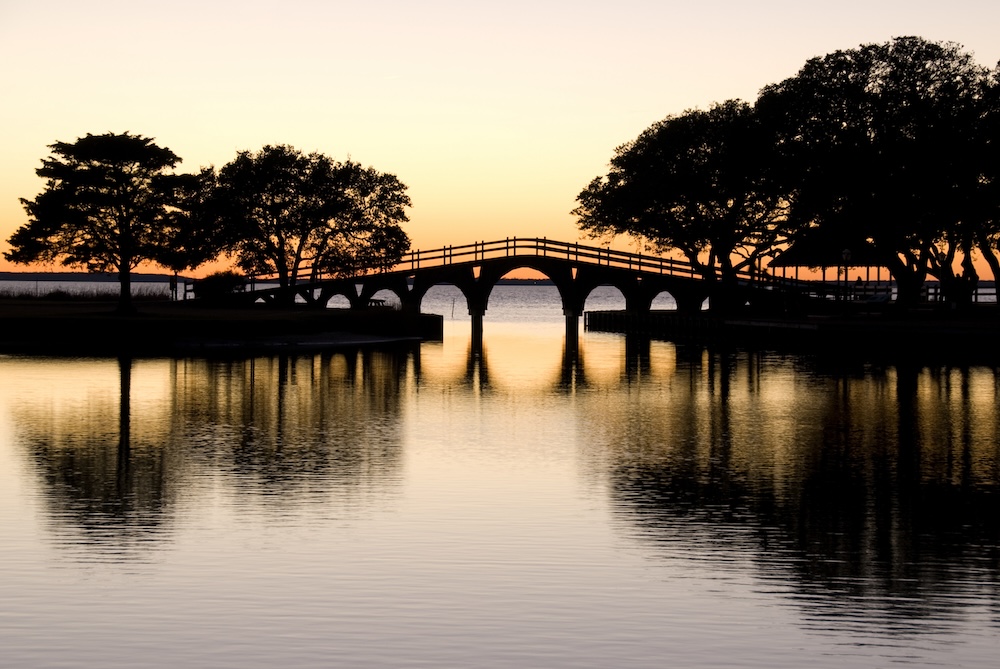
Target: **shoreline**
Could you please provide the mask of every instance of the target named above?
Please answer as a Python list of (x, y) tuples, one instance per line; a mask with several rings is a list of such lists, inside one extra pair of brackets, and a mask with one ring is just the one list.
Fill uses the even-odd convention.
[(444, 318), (429, 314), (414, 314), (388, 309), (364, 310), (299, 308), (277, 309), (261, 305), (249, 307), (212, 306), (193, 302), (136, 301), (136, 314), (115, 313), (116, 302), (24, 300), (0, 299), (0, 353), (34, 355), (75, 356), (252, 355), (258, 353), (309, 353), (336, 349), (414, 344), (426, 340), (441, 340)]
[[(443, 317), (432, 314), (416, 314), (384, 308), (362, 310), (313, 308), (302, 305), (287, 310), (264, 306), (222, 306), (191, 302), (136, 301), (136, 314), (117, 314), (115, 301), (0, 299), (0, 354), (68, 356), (226, 356), (282, 353), (301, 354), (352, 348), (412, 346), (422, 341), (440, 341), (443, 336)], [(686, 314), (666, 310), (637, 314), (621, 311), (587, 311), (582, 325), (585, 331), (617, 333), (633, 337), (669, 340), (678, 344), (759, 349), (803, 353), (820, 352), (857, 360), (893, 357), (919, 362), (957, 361), (1000, 365), (1000, 308), (995, 306), (967, 312), (936, 310), (897, 312), (891, 309), (874, 312), (801, 316)]]
[(647, 314), (635, 314), (622, 311), (587, 311), (584, 327), (587, 331), (619, 333), (628, 336), (667, 340), (682, 344), (801, 353), (820, 353), (840, 358), (861, 361), (896, 359), (919, 363), (1000, 364), (1000, 309), (992, 305), (987, 308), (965, 312), (952, 312), (944, 310), (884, 311), (794, 316), (777, 316), (762, 314), (736, 314), (727, 316), (710, 314), (680, 314), (674, 311), (652, 311)]

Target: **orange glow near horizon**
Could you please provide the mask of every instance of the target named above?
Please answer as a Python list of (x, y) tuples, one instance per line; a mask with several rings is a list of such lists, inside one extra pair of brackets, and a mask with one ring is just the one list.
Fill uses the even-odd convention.
[[(839, 268), (831, 267), (824, 272), (821, 268), (802, 267), (797, 269), (790, 267), (783, 274), (781, 269), (776, 269), (773, 275), (777, 277), (797, 278), (807, 280), (836, 282)], [(56, 263), (37, 264), (28, 266), (16, 265), (3, 261), (0, 265), (0, 271), (25, 273), (44, 272), (83, 272), (80, 268), (65, 267)], [(180, 272), (181, 276), (196, 279), (218, 272), (236, 269), (235, 262), (230, 259), (221, 259), (203, 265), (193, 270)], [(887, 269), (852, 267), (847, 270), (848, 281), (874, 282), (878, 280), (885, 281), (892, 280)], [(549, 278), (541, 272), (527, 267), (515, 269), (505, 274), (503, 278), (527, 280), (545, 280)], [(980, 257), (973, 261), (981, 281), (995, 281), (989, 265)], [(169, 274), (169, 271), (152, 263), (144, 263), (134, 271), (138, 273)], [(635, 251), (635, 245), (622, 240), (615, 243), (610, 247), (624, 251)], [(601, 245), (592, 240), (582, 240), (580, 245)], [(415, 247), (411, 250), (431, 251), (430, 246), (419, 249)], [(682, 259), (676, 254), (663, 256)], [(840, 280), (843, 280), (843, 274), (839, 274)], [(497, 241), (495, 240), (475, 240), (479, 241)]]

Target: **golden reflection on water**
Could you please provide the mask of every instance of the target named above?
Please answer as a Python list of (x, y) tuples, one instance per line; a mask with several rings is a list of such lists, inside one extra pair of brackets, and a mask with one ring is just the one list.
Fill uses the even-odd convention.
[(45, 488), (44, 499), (63, 545), (84, 545), (113, 554), (149, 547), (150, 539), (164, 538), (180, 500), (202, 486), (228, 488), (227, 495), (258, 496), (262, 508), (286, 508), (304, 504), (324, 504), (335, 498), (345, 507), (390, 496), (400, 462), (400, 385), (413, 375), (412, 360), (391, 353), (344, 354), (228, 360), (87, 360), (73, 361), (18, 358), (0, 361), (14, 442), (27, 454)]
[(444, 343), (424, 344), (420, 354), (420, 383), (424, 385), (472, 385), (501, 394), (526, 396), (575, 390), (617, 387), (621, 384), (658, 381), (673, 374), (675, 365), (675, 346), (666, 342), (634, 342), (615, 335), (587, 333), (577, 350), (567, 349), (559, 326), (548, 324), (527, 330), (517, 324), (496, 323), (489, 326), (487, 339), (481, 352), (474, 351), (465, 332), (447, 333)]
[[(428, 487), (460, 487), (451, 477), (472, 454), (506, 450), (514, 458), (536, 448), (524, 482), (570, 493), (576, 476), (606, 497), (614, 531), (648, 550), (650, 557), (753, 573), (765, 590), (775, 582), (792, 589), (790, 599), (820, 618), (849, 611), (853, 621), (870, 621), (872, 610), (912, 619), (961, 610), (963, 593), (974, 591), (997, 607), (1000, 596), (1000, 422), (997, 370), (990, 368), (920, 368), (861, 366), (775, 354), (716, 352), (646, 340), (587, 334), (576, 351), (545, 330), (535, 333), (495, 326), (481, 352), (459, 337), (402, 351), (357, 351), (233, 360), (58, 360), (10, 358), (0, 360), (1, 398), (9, 413), (11, 439), (40, 485), (46, 516), (59, 545), (120, 559), (170, 539), (174, 524), (194, 492), (214, 501), (235, 499), (261, 513), (295, 513), (306, 506), (362, 516), (370, 507), (392, 505), (416, 476)], [(529, 495), (520, 511), (533, 514)], [(537, 453), (551, 447), (549, 461)]]
[(997, 389), (1000, 377), (995, 369), (869, 368), (844, 372), (804, 364), (802, 359), (748, 353), (704, 355), (690, 358), (658, 393), (645, 392), (641, 401), (584, 401), (578, 414), (593, 436), (588, 450), (596, 476), (607, 476), (623, 530), (671, 559), (692, 559), (721, 568), (745, 568), (748, 559), (764, 581), (798, 584), (796, 598), (815, 609), (815, 615), (849, 615), (852, 623), (866, 625), (871, 610), (902, 618), (957, 615), (964, 609), (959, 592), (1000, 604), (1000, 437)]

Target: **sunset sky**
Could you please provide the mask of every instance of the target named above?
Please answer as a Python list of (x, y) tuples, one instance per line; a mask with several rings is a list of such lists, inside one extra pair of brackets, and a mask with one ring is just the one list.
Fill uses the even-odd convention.
[[(168, 3), (139, 0), (0, 0), (0, 246), (27, 218), (17, 199), (34, 197), (44, 185), (34, 172), (53, 141), (72, 141), (86, 133), (129, 132), (150, 136), (185, 159), (180, 171), (227, 163), (240, 150), (280, 143), (359, 162), (396, 175), (408, 186), (413, 205), (406, 228), (416, 249), (516, 236), (544, 236), (572, 242), (580, 238), (570, 211), (579, 192), (593, 177), (605, 173), (613, 150), (662, 117), (731, 98), (754, 99), (759, 88), (793, 75), (809, 57), (907, 34), (961, 43), (988, 67), (1000, 61), (1000, 4), (994, 0), (877, 0), (810, 3), (789, 0), (673, 2), (669, 0), (563, 1), (351, 0), (177, 0)], [(24, 269), (1, 261), (0, 269)]]

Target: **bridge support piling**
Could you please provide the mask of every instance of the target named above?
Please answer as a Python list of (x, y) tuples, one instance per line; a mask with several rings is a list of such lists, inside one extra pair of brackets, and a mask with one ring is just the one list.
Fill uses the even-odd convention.
[(579, 343), (580, 319), (580, 314), (572, 312), (565, 312), (565, 320), (566, 328), (565, 332), (566, 348), (568, 350), (577, 351)]
[(470, 311), (472, 325), (471, 328), (471, 345), (474, 353), (478, 354), (482, 352), (483, 348), (483, 321), (484, 313), (481, 311)]

